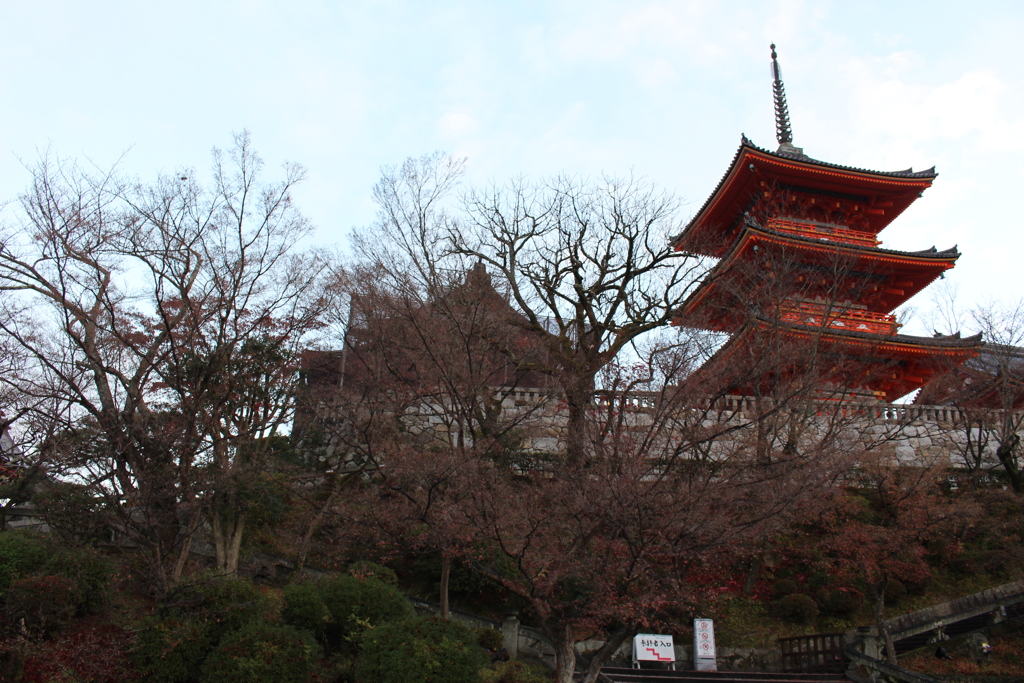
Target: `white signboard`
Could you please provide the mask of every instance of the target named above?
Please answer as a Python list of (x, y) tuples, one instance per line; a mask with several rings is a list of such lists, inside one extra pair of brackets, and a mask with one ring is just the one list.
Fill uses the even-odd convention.
[(638, 634), (634, 637), (633, 646), (633, 664), (644, 661), (675, 663), (675, 654), (672, 635)]
[(699, 671), (717, 671), (717, 663), (713, 627), (713, 623), (711, 619), (696, 618), (694, 622), (694, 670)]

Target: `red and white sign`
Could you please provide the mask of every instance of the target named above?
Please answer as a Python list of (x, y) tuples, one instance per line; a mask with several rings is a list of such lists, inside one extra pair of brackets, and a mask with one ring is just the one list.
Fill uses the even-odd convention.
[(645, 661), (664, 662), (675, 662), (673, 639), (672, 635), (638, 634), (634, 637), (633, 650), (633, 662)]
[(694, 622), (694, 668), (698, 671), (717, 671), (717, 663), (714, 636), (713, 623), (711, 619), (696, 618)]

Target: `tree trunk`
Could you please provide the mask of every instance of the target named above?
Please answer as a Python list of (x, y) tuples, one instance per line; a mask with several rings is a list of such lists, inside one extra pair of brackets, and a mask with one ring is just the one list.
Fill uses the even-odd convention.
[(446, 552), (442, 551), (440, 586), (439, 588), (440, 596), (441, 616), (446, 619), (450, 617), (449, 604), (449, 585), (451, 565), (451, 559)]
[(180, 579), (186, 561), (190, 554), (191, 544), (200, 520), (202, 516), (197, 509), (191, 515), (184, 539), (179, 554), (172, 571), (171, 580), (172, 585), (176, 584)]
[(569, 465), (578, 465), (586, 461), (588, 449), (587, 426), (587, 414), (593, 404), (594, 382), (592, 375), (583, 379), (573, 378), (572, 383), (565, 387), (567, 410), (567, 420), (565, 428), (566, 460)]
[(887, 576), (875, 586), (875, 603), (874, 614), (876, 626), (880, 637), (884, 639), (886, 658), (891, 665), (898, 666), (898, 661), (893, 640), (891, 634), (885, 624), (884, 615), (885, 593), (890, 578)]
[(211, 515), (211, 522), (215, 553), (215, 560), (217, 568), (222, 569), (226, 564), (226, 553), (224, 533), (222, 527), (221, 516), (214, 511)]
[(1021, 493), (1024, 482), (1020, 471), (1017, 465), (1017, 460), (1015, 452), (1020, 442), (1020, 437), (1015, 433), (1007, 434), (1004, 427), (1004, 435), (997, 449), (996, 454), (1008, 477), (1011, 487), (1015, 493)]
[(573, 676), (575, 672), (575, 642), (572, 635), (572, 628), (568, 625), (560, 627), (557, 640), (553, 643), (556, 655), (555, 683), (573, 683)]
[(753, 594), (759, 574), (763, 564), (763, 555), (759, 554), (752, 559), (751, 564), (743, 589), (742, 593), (745, 597), (749, 597)]
[(611, 657), (621, 646), (625, 641), (635, 633), (636, 628), (632, 626), (624, 626), (609, 635), (607, 640), (592, 658), (582, 679), (582, 683), (596, 683), (602, 669)]
[(227, 551), (227, 563), (225, 567), (225, 573), (229, 574), (233, 574), (237, 573), (240, 550), (246, 518), (245, 513), (240, 513), (235, 521), (234, 528)]
[(234, 521), (226, 521), (220, 513), (214, 512), (212, 516), (212, 522), (217, 568), (225, 574), (235, 574), (237, 570), (241, 541), (245, 525), (245, 514), (240, 512)]
[(307, 559), (313, 536), (342, 490), (352, 481), (357, 481), (359, 476), (365, 469), (365, 463), (353, 472), (343, 475), (339, 474), (333, 477), (330, 484), (328, 496), (326, 500), (310, 521), (300, 543), (296, 559), (296, 568), (293, 575), (296, 580), (300, 578)]

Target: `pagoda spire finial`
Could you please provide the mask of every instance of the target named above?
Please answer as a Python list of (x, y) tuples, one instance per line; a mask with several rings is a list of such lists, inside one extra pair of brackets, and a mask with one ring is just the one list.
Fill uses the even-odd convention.
[(774, 104), (777, 133), (777, 139), (780, 144), (778, 151), (803, 155), (802, 149), (793, 145), (792, 129), (790, 121), (784, 86), (780, 67), (778, 61), (775, 44), (771, 43), (771, 48)]

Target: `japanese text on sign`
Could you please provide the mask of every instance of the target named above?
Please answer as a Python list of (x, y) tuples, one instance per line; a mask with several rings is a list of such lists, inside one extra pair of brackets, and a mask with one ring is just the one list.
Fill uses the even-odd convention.
[(633, 648), (635, 661), (675, 662), (675, 656), (673, 640), (671, 635), (638, 634), (634, 638)]

